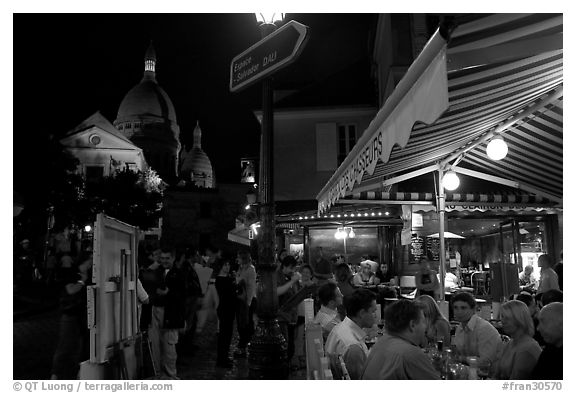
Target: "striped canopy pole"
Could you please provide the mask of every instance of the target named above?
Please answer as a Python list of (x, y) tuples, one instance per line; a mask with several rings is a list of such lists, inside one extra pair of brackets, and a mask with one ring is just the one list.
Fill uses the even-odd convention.
[(445, 197), (444, 188), (442, 182), (443, 178), (444, 168), (441, 167), (438, 171), (439, 177), (438, 185), (437, 202), (437, 210), (439, 218), (439, 232), (440, 254), (440, 264), (439, 268), (440, 282), (440, 300), (443, 301), (445, 300), (445, 250), (444, 238), (445, 222)]

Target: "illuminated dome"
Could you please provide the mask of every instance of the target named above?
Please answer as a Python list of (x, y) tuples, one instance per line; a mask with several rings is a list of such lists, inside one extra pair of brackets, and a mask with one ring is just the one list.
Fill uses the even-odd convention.
[(155, 117), (159, 120), (168, 120), (176, 124), (176, 115), (174, 107), (167, 93), (158, 85), (156, 81), (144, 78), (142, 81), (128, 92), (122, 101), (119, 108), (116, 122), (120, 123), (148, 118), (152, 121)]
[(156, 80), (156, 55), (151, 42), (145, 56), (144, 74), (142, 80), (126, 94), (120, 105), (114, 126), (135, 144), (143, 150), (146, 161), (153, 169), (157, 171), (163, 180), (168, 182), (178, 176), (177, 167), (177, 160), (180, 150), (179, 135), (180, 131), (177, 123), (175, 109), (168, 95), (158, 84)]
[(201, 143), (201, 131), (198, 122), (194, 130), (194, 143), (192, 148), (188, 151), (184, 153), (182, 158), (181, 177), (188, 182), (189, 181), (199, 187), (210, 188), (215, 187), (212, 165), (210, 160), (206, 153), (202, 150)]

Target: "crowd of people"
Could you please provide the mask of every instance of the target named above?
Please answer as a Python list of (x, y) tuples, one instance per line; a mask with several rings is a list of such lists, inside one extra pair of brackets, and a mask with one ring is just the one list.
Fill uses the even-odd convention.
[[(329, 261), (320, 253), (307, 264), (300, 258), (281, 250), (276, 256), (277, 319), (288, 348), (288, 361), (291, 370), (306, 367), (305, 332), (306, 299), (313, 299), (314, 323), (321, 325), (326, 353), (335, 369), (333, 375), (344, 375), (334, 359), (343, 361), (346, 375), (353, 379), (436, 379), (447, 376), (446, 369), (440, 369), (429, 353), (434, 352), (468, 366), (488, 367), (490, 377), (508, 379), (562, 379), (562, 294), (559, 277), (547, 254), (539, 257), (540, 281), (534, 282), (528, 267), (520, 278), (522, 291), (501, 307), (501, 327), (478, 316), (476, 300), (470, 292), (455, 292), (450, 303), (455, 319), (450, 322), (437, 303), (439, 278), (426, 259), (422, 262), (416, 275), (416, 291), (413, 299), (406, 299), (398, 290), (398, 278), (392, 275), (387, 264), (378, 264), (366, 255), (358, 265), (348, 264), (343, 256), (336, 255)], [(139, 324), (142, 335), (150, 341), (157, 377), (178, 379), (176, 364), (179, 355), (193, 351), (193, 337), (203, 330), (208, 319), (217, 318), (217, 368), (232, 368), (235, 359), (246, 358), (257, 321), (257, 273), (248, 249), (239, 251), (234, 258), (223, 256), (221, 250), (209, 246), (203, 254), (196, 250), (149, 247), (139, 251), (138, 299), (140, 303)], [(68, 268), (60, 268), (59, 281), (62, 285), (60, 336), (53, 362), (52, 375), (53, 379), (73, 379), (77, 375), (80, 362), (88, 357), (88, 331), (86, 327), (86, 286), (91, 284), (92, 252), (88, 248), (79, 253)], [(231, 354), (231, 343), (235, 326), (240, 339), (235, 351)], [(59, 250), (59, 265), (70, 253)]]
[[(502, 305), (500, 324), (484, 319), (479, 315), (476, 298), (468, 291), (455, 291), (450, 303), (454, 318), (452, 323), (442, 313), (436, 299), (437, 276), (426, 260), (420, 267), (416, 280), (418, 289), (415, 299), (399, 297), (384, 308), (383, 326), (373, 347), (369, 347), (375, 326), (378, 292), (354, 284), (367, 282), (368, 268), (358, 273), (363, 278), (355, 279), (349, 268), (342, 265), (336, 266), (334, 283), (323, 284), (318, 291), (321, 307), (313, 321), (321, 325), (325, 338), (325, 350), (334, 375), (343, 375), (341, 365), (331, 359), (342, 358), (346, 374), (352, 379), (463, 379), (462, 371), (450, 373), (447, 363), (459, 365), (453, 369), (466, 370), (465, 378), (479, 373), (468, 374), (470, 369), (482, 369), (484, 377), (496, 379), (562, 379), (563, 315), (563, 298), (555, 271), (551, 269), (550, 257), (544, 253), (537, 262), (543, 271), (550, 269), (534, 287), (541, 288), (534, 294), (523, 291)], [(344, 319), (335, 311), (340, 301), (345, 305), (346, 313)]]

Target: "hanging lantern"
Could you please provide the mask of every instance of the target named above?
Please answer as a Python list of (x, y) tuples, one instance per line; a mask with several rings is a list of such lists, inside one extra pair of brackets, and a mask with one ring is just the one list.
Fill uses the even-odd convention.
[(508, 150), (507, 144), (501, 136), (496, 136), (491, 139), (486, 148), (486, 152), (489, 158), (493, 160), (500, 160), (506, 157)]
[(443, 177), (442, 182), (443, 187), (447, 190), (452, 191), (458, 188), (460, 183), (460, 181), (458, 176), (455, 171), (449, 170), (451, 171), (446, 172)]

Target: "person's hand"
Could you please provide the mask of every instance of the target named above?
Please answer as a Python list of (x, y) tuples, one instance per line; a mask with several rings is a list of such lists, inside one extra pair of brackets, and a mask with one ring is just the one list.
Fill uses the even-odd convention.
[(165, 289), (158, 288), (156, 291), (157, 294), (162, 296), (168, 294), (169, 290), (169, 288), (165, 288)]
[(293, 282), (296, 282), (301, 280), (301, 274), (298, 272), (294, 272), (291, 278), (292, 283)]
[(153, 270), (157, 269), (160, 265), (160, 263), (156, 261), (153, 261), (148, 267), (148, 269)]

